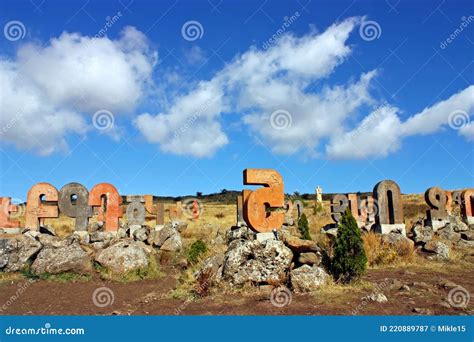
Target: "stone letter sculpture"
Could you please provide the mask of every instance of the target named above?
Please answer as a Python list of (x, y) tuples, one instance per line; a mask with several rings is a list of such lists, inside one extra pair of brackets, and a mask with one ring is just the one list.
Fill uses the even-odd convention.
[[(117, 190), (112, 184), (106, 183), (101, 183), (94, 186), (91, 190), (89, 196), (89, 206), (99, 207), (98, 212), (98, 220), (105, 222), (105, 230), (113, 232), (118, 230), (119, 220), (123, 214), (122, 209), (119, 207), (122, 203), (122, 199)], [(105, 200), (104, 206), (102, 202), (102, 198), (106, 199)]]
[(281, 175), (277, 171), (270, 169), (245, 169), (243, 173), (243, 181), (244, 185), (262, 185), (265, 187), (253, 191), (247, 190), (243, 190), (244, 214), (244, 218), (248, 226), (259, 232), (270, 232), (274, 229), (280, 229), (284, 221), (284, 212), (271, 211), (267, 213), (267, 206), (270, 208), (284, 208), (284, 187)]
[(334, 195), (331, 201), (331, 216), (335, 223), (337, 224), (339, 221), (343, 212), (344, 212), (349, 205), (349, 201), (347, 196), (343, 194), (337, 194), (335, 195)]
[(128, 203), (126, 211), (127, 218), (129, 225), (143, 225), (145, 222), (145, 197), (137, 195), (127, 196), (126, 199)]
[(378, 211), (376, 215), (376, 231), (384, 234), (389, 233), (392, 231), (399, 231), (403, 234), (406, 235), (405, 227), (403, 219), (403, 209), (400, 189), (397, 183), (391, 180), (385, 180), (376, 184), (373, 190), (373, 196), (378, 206)]
[(156, 224), (159, 225), (163, 225), (164, 223), (164, 204), (160, 202), (155, 205), (154, 206), (153, 199), (153, 195), (146, 195), (144, 196), (145, 202), (145, 206), (146, 212), (150, 214), (151, 215), (156, 216)]
[(446, 207), (448, 198), (445, 191), (438, 187), (432, 187), (427, 189), (424, 196), (426, 204), (431, 208), (427, 212), (427, 219), (425, 223), (426, 225), (431, 226), (435, 230), (441, 227), (446, 225), (446, 222), (448, 214)]
[(241, 195), (238, 195), (237, 198), (237, 213), (236, 211), (237, 216), (236, 218), (237, 222), (237, 226), (239, 227), (244, 223), (243, 212), (243, 199)]
[(9, 197), (0, 197), (0, 228), (19, 228), (20, 226), (20, 221), (14, 221), (10, 220), (10, 213), (19, 211), (18, 210), (18, 206), (16, 205), (11, 204), (11, 198)]
[(474, 224), (474, 189), (465, 189), (461, 194), (461, 212), (463, 217), (465, 221), (468, 225)]
[(70, 183), (63, 186), (60, 191), (58, 205), (60, 212), (71, 218), (75, 218), (75, 231), (87, 231), (88, 219), (92, 216), (92, 212), (91, 208), (88, 204), (89, 192), (84, 186), (78, 183)]
[[(33, 186), (28, 192), (26, 210), (25, 227), (34, 230), (39, 230), (40, 222), (43, 218), (57, 218), (59, 213), (57, 205), (50, 205), (43, 202), (55, 202), (58, 201), (58, 190), (53, 185), (43, 182), (45, 183), (39, 183)], [(44, 201), (42, 199), (44, 196)]]

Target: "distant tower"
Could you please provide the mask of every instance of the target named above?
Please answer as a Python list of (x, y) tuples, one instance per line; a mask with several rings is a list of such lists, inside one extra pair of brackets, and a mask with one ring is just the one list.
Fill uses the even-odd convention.
[(322, 205), (323, 200), (322, 199), (322, 188), (318, 185), (316, 189), (316, 199), (317, 203)]

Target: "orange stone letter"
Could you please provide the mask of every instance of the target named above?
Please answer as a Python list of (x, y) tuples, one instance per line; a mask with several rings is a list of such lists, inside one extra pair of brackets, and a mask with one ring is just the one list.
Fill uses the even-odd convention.
[[(94, 186), (91, 190), (89, 194), (89, 206), (99, 207), (98, 214), (98, 220), (105, 221), (105, 231), (117, 231), (118, 229), (119, 218), (121, 218), (123, 214), (122, 208), (119, 207), (122, 203), (122, 198), (119, 194), (117, 190), (113, 185), (106, 183), (101, 183)], [(105, 204), (106, 205), (102, 206), (102, 198), (105, 198)]]
[(243, 191), (244, 212), (244, 219), (250, 227), (259, 232), (270, 232), (274, 229), (279, 229), (284, 221), (285, 212), (267, 212), (267, 208), (284, 208), (284, 187), (281, 175), (277, 171), (269, 169), (246, 169), (243, 173), (243, 179), (244, 185), (262, 185), (265, 187), (254, 191), (246, 190)]
[(58, 218), (58, 205), (49, 205), (43, 202), (49, 202), (58, 201), (59, 194), (57, 189), (52, 185), (48, 183), (38, 183), (31, 188), (28, 193), (27, 200), (26, 210), (25, 227), (31, 229), (38, 230), (40, 224), (39, 220), (42, 218)]
[(10, 221), (10, 213), (13, 212), (17, 212), (18, 210), (18, 206), (16, 205), (12, 205), (11, 202), (11, 198), (9, 197), (0, 197), (0, 228), (16, 228), (20, 227), (20, 222), (18, 221)]

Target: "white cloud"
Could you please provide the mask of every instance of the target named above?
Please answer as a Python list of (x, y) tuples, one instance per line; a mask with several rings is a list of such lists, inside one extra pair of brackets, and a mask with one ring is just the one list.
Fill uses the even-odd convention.
[(474, 86), (470, 86), (447, 99), (439, 102), (430, 107), (426, 108), (402, 122), (397, 115), (399, 109), (387, 105), (379, 108), (368, 116), (353, 130), (334, 137), (326, 148), (329, 157), (336, 159), (360, 159), (370, 157), (386, 156), (399, 148), (403, 138), (410, 136), (432, 134), (444, 128), (458, 129), (460, 134), (468, 140), (474, 140), (474, 125), (469, 121), (474, 112)]
[[(351, 50), (345, 43), (358, 20), (353, 18), (334, 25), (321, 34), (309, 34), (300, 38), (290, 35), (282, 36), (277, 43), (266, 51), (260, 51), (253, 47), (243, 54), (237, 57), (209, 81), (200, 83), (195, 89), (184, 95), (178, 96), (170, 107), (155, 116), (145, 113), (137, 118), (136, 125), (149, 142), (160, 144), (161, 150), (200, 157), (213, 155), (216, 150), (226, 144), (228, 139), (220, 124), (221, 115), (226, 112), (236, 112), (243, 113), (243, 119), (249, 128), (271, 145), (273, 150), (278, 153), (292, 153), (299, 149), (294, 140), (301, 142), (306, 151), (313, 152), (320, 138), (331, 135), (334, 130), (351, 112), (363, 104), (372, 102), (367, 90), (371, 79), (375, 76), (375, 72), (370, 72), (361, 76), (359, 81), (335, 87), (325, 87), (318, 93), (305, 90), (313, 83), (328, 76), (349, 54)], [(273, 129), (269, 121), (270, 114), (279, 109), (289, 110), (293, 117), (293, 127), (284, 131)], [(207, 99), (218, 99), (195, 119), (195, 113)], [(192, 127), (170, 141), (171, 137), (189, 121), (193, 122)]]
[[(75, 33), (64, 33), (57, 38), (52, 39), (43, 47), (31, 43), (20, 47), (14, 60), (0, 59), (0, 82), (2, 90), (0, 94), (0, 122), (2, 129), (0, 136), (0, 141), (11, 143), (22, 149), (32, 148), (42, 154), (49, 154), (67, 147), (67, 134), (84, 134), (91, 126), (91, 116), (97, 111), (103, 109), (111, 111), (115, 114), (125, 113), (133, 110), (143, 95), (157, 59), (157, 53), (151, 50), (144, 35), (132, 27), (127, 27), (122, 32), (120, 39), (98, 38), (85, 37)], [(117, 129), (110, 133), (115, 137)]]

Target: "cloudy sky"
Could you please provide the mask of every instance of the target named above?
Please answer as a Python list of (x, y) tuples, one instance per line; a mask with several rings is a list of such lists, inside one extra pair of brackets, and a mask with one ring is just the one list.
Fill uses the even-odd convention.
[(399, 183), (403, 193), (421, 192), (432, 185), (452, 189), (474, 187), (474, 4), (468, 1), (307, 1), (161, 1), (159, 5), (137, 0), (103, 1), (97, 4), (87, 1), (71, 1), (66, 5), (51, 0), (1, 1), (0, 6), (0, 26), (4, 29), (0, 38), (0, 190), (2, 195), (24, 199), (27, 191), (36, 182), (47, 181), (59, 188), (73, 180), (90, 187), (100, 182), (111, 182), (123, 193), (152, 193), (158, 195), (172, 195), (215, 192), (224, 189), (242, 189), (242, 170), (246, 168), (274, 168), (282, 174), (286, 191), (313, 192), (318, 184), (327, 192), (369, 191), (381, 179), (392, 179)]

